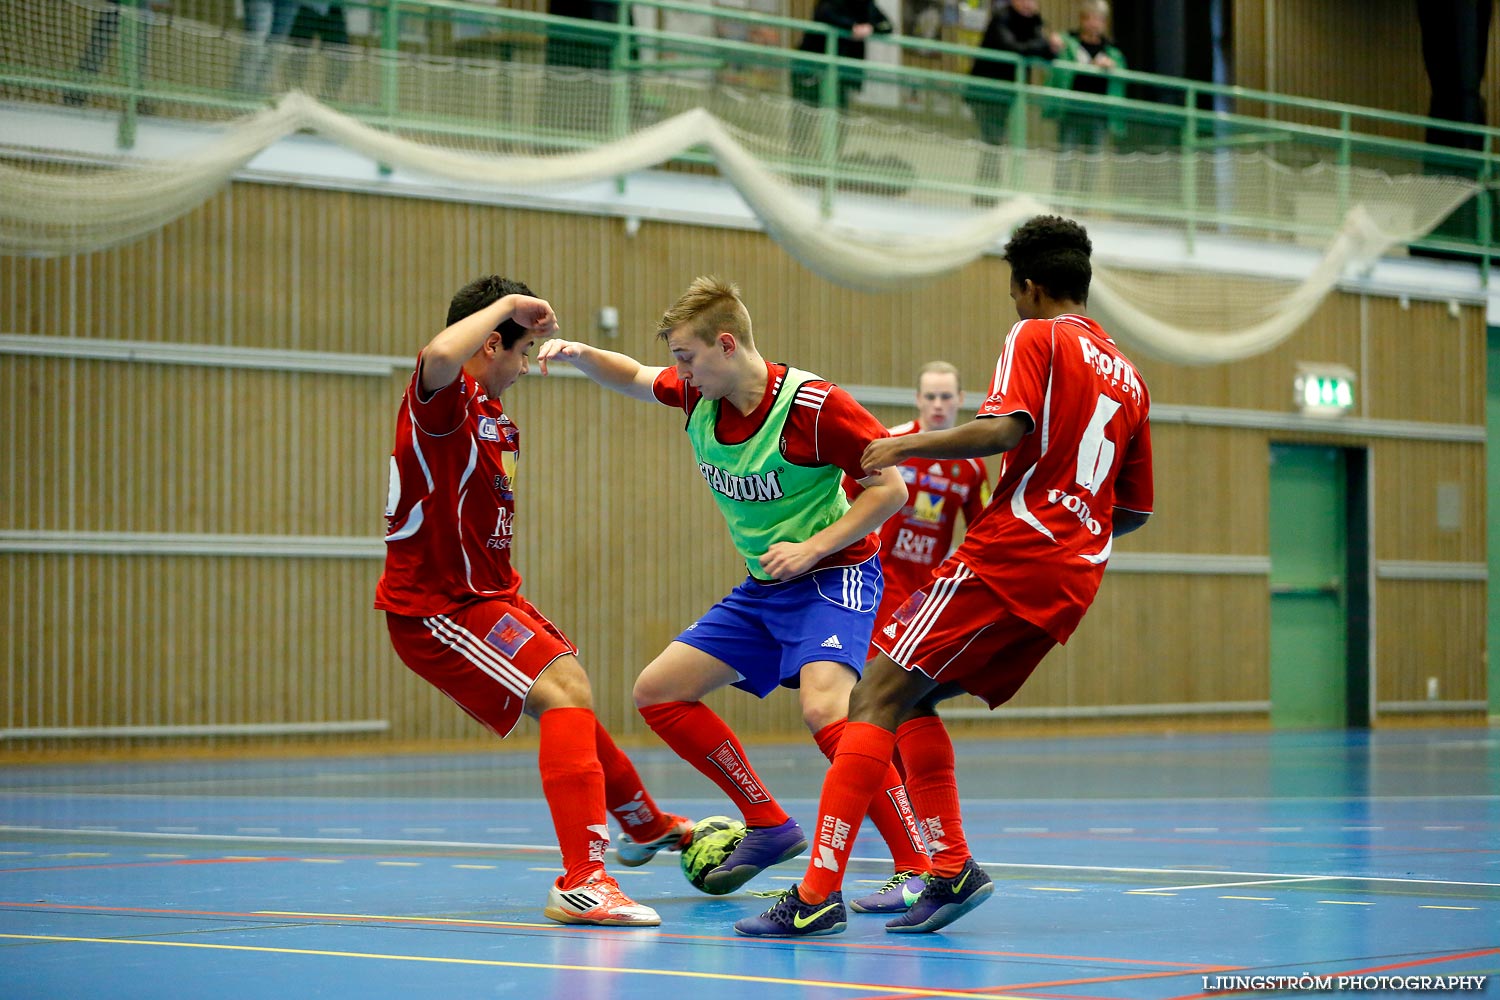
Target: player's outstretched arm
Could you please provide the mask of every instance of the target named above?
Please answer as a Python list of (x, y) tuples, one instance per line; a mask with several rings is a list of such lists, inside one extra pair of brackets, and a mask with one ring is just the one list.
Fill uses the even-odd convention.
[(804, 573), (825, 557), (844, 548), (866, 535), (876, 530), (905, 505), (908, 497), (907, 486), (897, 470), (885, 469), (859, 481), (863, 489), (851, 502), (849, 509), (837, 520), (803, 542), (774, 542), (759, 560), (764, 570), (778, 580), (786, 580)]
[(462, 367), (484, 344), (489, 335), (504, 321), (513, 320), (521, 326), (543, 335), (555, 333), (558, 327), (557, 320), (550, 303), (528, 295), (510, 294), (459, 320), (436, 335), (422, 351), (420, 387), (425, 394), (430, 394), (450, 384), (457, 378)]
[(890, 467), (908, 458), (980, 458), (1009, 451), (1016, 446), (1031, 428), (1030, 420), (1014, 415), (996, 417), (981, 417), (959, 426), (939, 431), (932, 431), (873, 440), (866, 449), (862, 458), (862, 465), (868, 472)]
[(592, 380), (604, 387), (642, 401), (650, 402), (655, 400), (653, 385), (662, 368), (646, 366), (626, 355), (593, 347), (579, 342), (552, 339), (545, 342), (537, 351), (536, 358), (542, 375), (548, 374), (549, 362), (562, 361), (568, 362)]

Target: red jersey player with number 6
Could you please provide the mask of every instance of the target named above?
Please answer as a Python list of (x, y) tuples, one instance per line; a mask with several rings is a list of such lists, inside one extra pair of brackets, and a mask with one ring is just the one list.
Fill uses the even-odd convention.
[(566, 871), (551, 886), (544, 915), (559, 922), (619, 926), (658, 926), (657, 912), (628, 898), (603, 867), (611, 812), (624, 829), (616, 855), (627, 867), (643, 864), (659, 851), (676, 849), (692, 834), (689, 820), (659, 811), (632, 765), (593, 715), (589, 682), (570, 640), (520, 594), (521, 579), (511, 563), (520, 432), (499, 398), (528, 371), (528, 352), (537, 336), (558, 329), (552, 307), (522, 284), (493, 275), (470, 282), (453, 297), (446, 327), (423, 348), (400, 405), (390, 466), (385, 568), (377, 588), (375, 607), (385, 611), (392, 644), (403, 662), (498, 736), (505, 737), (525, 713), (540, 722), (539, 770)]
[(897, 748), (905, 765), (908, 793), (932, 854), (933, 871), (911, 909), (885, 924), (889, 932), (928, 932), (944, 927), (982, 903), (994, 891), (989, 877), (971, 856), (962, 829), (951, 740), (935, 710), (939, 701), (969, 691), (995, 708), (1013, 696), (1051, 647), (1068, 639), (1097, 593), (1114, 538), (1144, 526), (1153, 505), (1148, 392), (1135, 369), (1097, 322), (1083, 315), (1091, 277), (1091, 244), (1082, 226), (1057, 216), (1039, 216), (1020, 226), (1004, 249), (1011, 268), (1010, 294), (1020, 319), (1006, 339), (989, 392), (974, 421), (951, 429), (876, 440), (866, 447), (864, 469), (883, 469), (911, 457), (952, 459), (1005, 453), (993, 500), (970, 526), (961, 546), (889, 620), (877, 624), (873, 642), (879, 650), (851, 694), (849, 720), (823, 785), (811, 863), (801, 884), (785, 891), (768, 912), (735, 923), (739, 934), (782, 937), (837, 932), (845, 921), (840, 887), (863, 812)]

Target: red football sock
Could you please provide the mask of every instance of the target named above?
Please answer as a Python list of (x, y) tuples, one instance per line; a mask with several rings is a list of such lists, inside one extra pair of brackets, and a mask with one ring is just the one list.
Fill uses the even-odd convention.
[(957, 875), (971, 854), (964, 836), (956, 781), (954, 749), (946, 729), (938, 716), (922, 716), (901, 724), (897, 733), (899, 748), (907, 770), (907, 788), (922, 831), (931, 852), (933, 872), (943, 877)]
[(777, 826), (790, 818), (773, 798), (748, 763), (743, 747), (724, 721), (702, 702), (670, 702), (640, 707), (640, 714), (666, 744), (723, 790), (741, 811), (748, 827)]
[(840, 888), (860, 823), (891, 769), (890, 762), (895, 740), (893, 733), (869, 723), (853, 722), (847, 724), (832, 765), (825, 778), (818, 813), (818, 827), (814, 834), (812, 858), (798, 894), (806, 902), (821, 902), (831, 892)]
[(596, 720), (596, 750), (603, 772), (605, 791), (605, 801), (624, 831), (638, 842), (648, 842), (664, 835), (676, 818), (673, 814), (663, 814), (645, 787), (630, 759), (622, 752), (602, 725)]
[(540, 717), (539, 769), (543, 791), (552, 815), (565, 871), (558, 884), (565, 889), (575, 887), (603, 868), (604, 852), (609, 840), (604, 792), (604, 775), (598, 759), (595, 738), (596, 719), (590, 708), (564, 707), (544, 711)]
[[(895, 768), (891, 766), (870, 804), (868, 815), (891, 851), (895, 871), (928, 872), (931, 868), (930, 857), (916, 825), (908, 794)], [(813, 736), (823, 754), (832, 762), (847, 723), (845, 718), (826, 726)]]

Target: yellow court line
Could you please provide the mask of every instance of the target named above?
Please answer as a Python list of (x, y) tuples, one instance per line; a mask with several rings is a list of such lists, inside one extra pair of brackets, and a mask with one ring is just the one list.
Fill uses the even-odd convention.
[[(169, 947), (326, 957), (355, 958), (440, 964), (640, 975), (824, 988), (860, 992), (873, 991), (907, 997), (945, 997), (957, 1000), (976, 1000), (973, 992), (930, 990), (919, 987), (852, 983), (675, 970), (528, 962), (285, 948), (176, 941), (37, 935), (0, 934), (0, 939)], [(985, 993), (985, 1000), (1030, 1000), (1023, 997)]]
[(1445, 910), (1472, 911), (1477, 910), (1477, 907), (1436, 905), (1420, 905), (1419, 908)]
[(463, 924), (472, 925), (556, 929), (558, 925), (554, 923), (545, 924), (513, 921), (477, 920), (454, 918), (440, 918), (406, 917), (390, 915), (326, 913), (299, 911), (253, 911), (254, 915), (268, 915), (294, 917), (310, 917), (372, 921), (393, 921), (407, 923)]

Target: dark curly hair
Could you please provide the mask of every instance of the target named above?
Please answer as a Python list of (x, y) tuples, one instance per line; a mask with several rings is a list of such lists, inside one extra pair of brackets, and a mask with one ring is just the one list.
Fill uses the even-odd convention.
[(1074, 221), (1057, 216), (1036, 216), (1018, 228), (1003, 249), (1003, 257), (1011, 266), (1013, 280), (1019, 283), (1028, 279), (1045, 290), (1054, 299), (1086, 304), (1091, 280), (1091, 242), (1084, 227)]
[[(509, 294), (535, 295), (524, 283), (513, 281), (494, 274), (471, 280), (452, 297), (447, 316), (448, 327)], [(513, 345), (530, 331), (509, 319), (496, 326), (496, 332), (501, 334), (503, 348), (509, 350)]]

